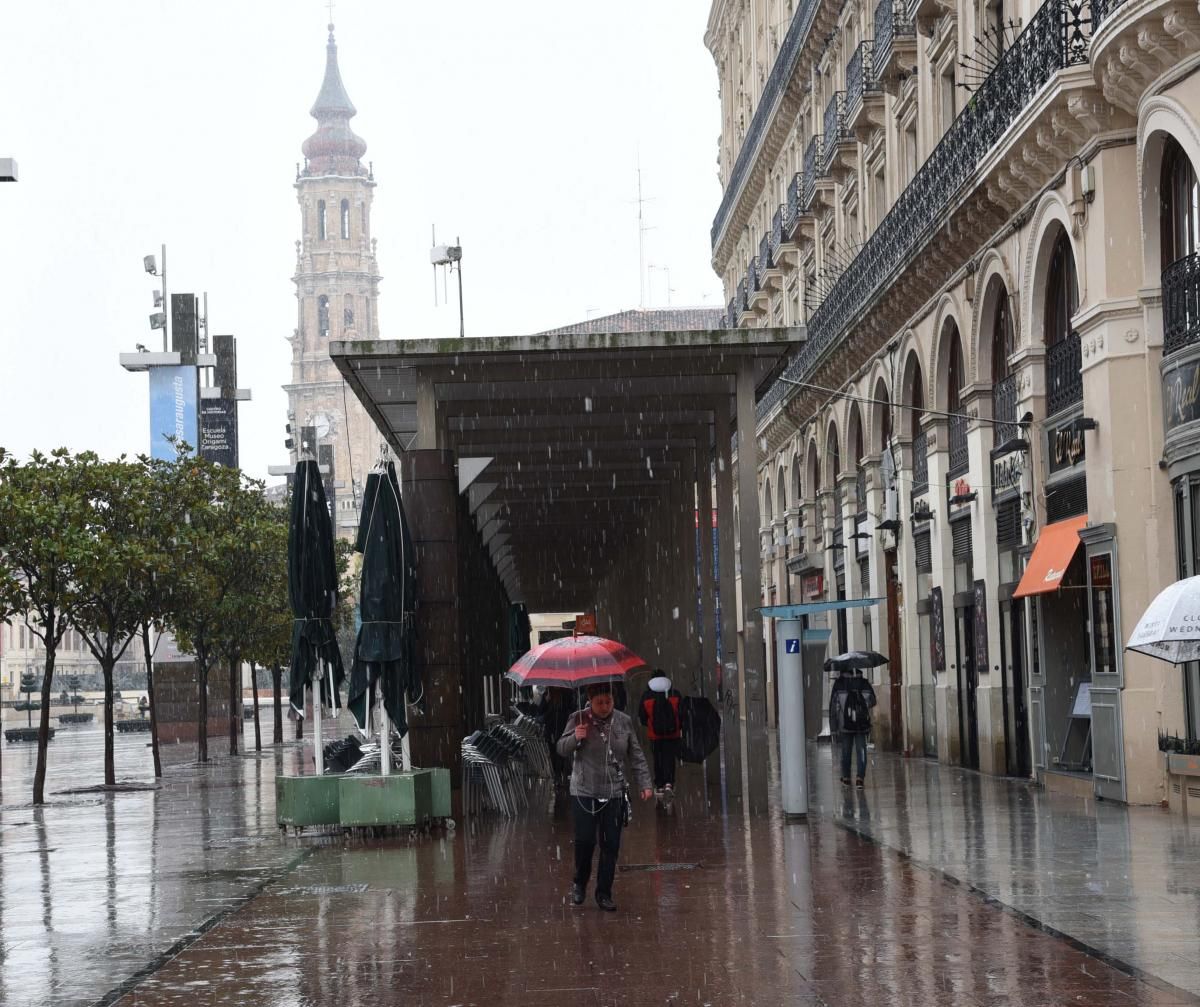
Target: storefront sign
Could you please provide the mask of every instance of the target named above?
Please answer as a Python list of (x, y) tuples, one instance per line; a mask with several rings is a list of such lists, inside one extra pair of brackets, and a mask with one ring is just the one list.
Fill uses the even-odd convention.
[(1168, 431), (1185, 424), (1200, 419), (1200, 360), (1189, 360), (1174, 367), (1163, 375), (1163, 398), (1165, 415), (1165, 426)]
[(945, 652), (944, 615), (943, 610), (942, 591), (941, 587), (933, 587), (930, 596), (930, 628), (931, 668), (935, 673), (944, 672), (946, 667)]
[(987, 672), (989, 668), (989, 659), (986, 586), (984, 580), (975, 580), (974, 585), (974, 605), (975, 663), (976, 673)]
[(574, 632), (575, 636), (589, 635), (594, 636), (597, 632), (597, 628), (596, 617), (594, 613), (586, 613), (575, 617)]
[(818, 573), (805, 576), (802, 582), (802, 598), (805, 603), (811, 602), (822, 599), (824, 595), (824, 591), (823, 574)]
[(1084, 431), (1078, 428), (1076, 421), (1072, 420), (1064, 425), (1048, 429), (1048, 471), (1052, 475), (1072, 469), (1082, 464), (1085, 459)]
[(1010, 492), (1019, 490), (1026, 462), (1025, 449), (1016, 449), (1000, 455), (994, 455), (991, 460), (992, 474), (991, 482), (993, 500)]

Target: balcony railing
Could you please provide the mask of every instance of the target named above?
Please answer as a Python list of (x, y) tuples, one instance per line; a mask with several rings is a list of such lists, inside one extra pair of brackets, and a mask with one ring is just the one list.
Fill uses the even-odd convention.
[[(1091, 24), (1087, 8), (1071, 0), (1046, 0), (952, 124), (886, 216), (808, 320), (807, 339), (782, 375), (793, 381), (808, 378), (868, 306), (924, 248), (956, 202), (961, 191), (977, 182), (977, 168), (1021, 113), (1031, 105), (1040, 91), (1064, 68), (1086, 63)], [(757, 405), (761, 419), (794, 387), (778, 379)], [(875, 38), (875, 66), (879, 66), (880, 41)]]
[(724, 320), (726, 329), (732, 329), (737, 327), (738, 317), (738, 311), (736, 299), (731, 299), (727, 306)]
[(802, 212), (806, 212), (811, 209), (817, 179), (819, 174), (823, 174), (822, 137), (818, 135), (811, 138), (805, 150), (803, 161), (800, 207)]
[(784, 227), (785, 205), (780, 205), (773, 216), (770, 240), (770, 247), (772, 266), (778, 265), (778, 253), (784, 239)]
[(749, 306), (748, 301), (747, 279), (743, 278), (738, 285), (735, 297), (735, 303), (739, 314), (747, 310)]
[(928, 491), (929, 482), (928, 477), (928, 438), (926, 432), (920, 432), (912, 441), (913, 463), (912, 488), (911, 492), (914, 499)]
[(901, 0), (880, 0), (875, 9), (874, 16), (874, 35), (876, 62), (876, 67), (885, 67), (891, 55), (891, 51), (896, 37), (915, 36), (915, 25), (909, 17), (906, 7)]
[(994, 384), (992, 393), (993, 417), (996, 422), (994, 430), (994, 444), (998, 447), (1018, 437), (1019, 429), (1016, 423), (1017, 415), (1017, 396), (1016, 375), (1010, 375)]
[(726, 185), (725, 192), (711, 229), (711, 242), (715, 246), (751, 169), (763, 136), (768, 128), (777, 106), (793, 75), (820, 0), (801, 0), (795, 11), (759, 100)]
[(823, 125), (824, 129), (822, 148), (822, 174), (828, 174), (836, 151), (836, 145), (848, 136), (845, 127), (845, 92), (838, 91), (833, 94), (825, 109)]
[(1053, 415), (1083, 400), (1081, 339), (1078, 333), (1072, 333), (1068, 337), (1049, 347), (1045, 356), (1046, 376), (1046, 415)]
[(759, 283), (761, 287), (763, 274), (768, 270), (774, 267), (774, 260), (772, 252), (771, 235), (769, 232), (762, 236), (759, 246), (759, 253), (757, 259), (758, 263)]
[(1093, 31), (1105, 20), (1120, 6), (1124, 3), (1124, 0), (1091, 0), (1091, 12)]
[(967, 416), (960, 414), (950, 416), (948, 423), (949, 459), (948, 475), (952, 478), (965, 474), (969, 468), (969, 456), (967, 432)]
[(752, 295), (756, 292), (761, 289), (761, 270), (759, 264), (759, 259), (755, 255), (747, 266), (746, 281), (748, 295)]
[(879, 92), (879, 84), (874, 75), (873, 64), (873, 40), (864, 40), (859, 45), (847, 65), (846, 78), (846, 96), (845, 101), (847, 117), (853, 115), (861, 103), (865, 94)]
[(1162, 296), (1164, 327), (1164, 356), (1200, 342), (1200, 253), (1193, 253), (1174, 262), (1165, 269), (1162, 275)]
[(797, 218), (802, 214), (803, 183), (803, 172), (796, 172), (788, 186), (785, 216), (785, 226), (789, 234), (794, 230)]

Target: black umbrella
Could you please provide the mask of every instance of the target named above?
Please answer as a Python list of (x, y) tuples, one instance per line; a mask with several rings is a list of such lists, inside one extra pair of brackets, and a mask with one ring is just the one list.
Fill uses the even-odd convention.
[(682, 724), (682, 736), (679, 754), (684, 762), (701, 763), (717, 749), (720, 743), (721, 723), (720, 715), (707, 698), (690, 696), (682, 698), (680, 712)]
[(331, 618), (336, 608), (338, 584), (334, 554), (334, 533), (317, 462), (309, 460), (298, 462), (293, 481), (288, 540), (289, 597), (293, 613), (292, 658), (290, 677), (290, 703), (299, 716), (303, 716), (306, 689), (319, 678), (320, 694), (314, 732), (318, 773), (324, 769), (320, 742), (320, 703), (335, 709), (340, 705), (338, 690), (345, 675)]
[(872, 669), (887, 663), (889, 659), (875, 651), (855, 650), (827, 659), (824, 664), (824, 671), (829, 672), (839, 672), (843, 670), (851, 670)]
[(415, 551), (404, 512), (394, 465), (389, 462), (384, 469), (368, 475), (355, 547), (363, 554), (359, 600), (361, 624), (358, 632), (349, 690), (349, 707), (360, 731), (369, 736), (376, 689), (381, 692), (387, 717), (402, 737), (407, 731), (405, 696), (414, 705), (422, 699), (422, 689), (416, 664), (414, 622), (416, 599), (416, 562)]

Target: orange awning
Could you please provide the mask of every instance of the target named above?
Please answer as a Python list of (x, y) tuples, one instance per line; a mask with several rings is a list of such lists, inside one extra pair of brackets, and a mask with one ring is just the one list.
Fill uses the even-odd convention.
[(1027, 566), (1013, 597), (1019, 598), (1057, 590), (1060, 586), (1064, 574), (1081, 542), (1078, 532), (1087, 525), (1087, 516), (1083, 515), (1045, 526), (1041, 531)]

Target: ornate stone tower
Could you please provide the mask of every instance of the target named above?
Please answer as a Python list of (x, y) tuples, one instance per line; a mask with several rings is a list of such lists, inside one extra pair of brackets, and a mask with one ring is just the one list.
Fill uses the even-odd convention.
[[(287, 386), (290, 420), (294, 431), (303, 426), (316, 428), (318, 461), (333, 468), (325, 483), (335, 500), (336, 525), (343, 534), (357, 519), (354, 501), (362, 498), (359, 490), (378, 453), (380, 436), (355, 397), (346, 390), (341, 376), (329, 358), (330, 340), (378, 339), (378, 291), (380, 279), (370, 224), (374, 174), (360, 162), (367, 144), (351, 130), (350, 120), (356, 113), (340, 76), (333, 27), (330, 23), (324, 80), (310, 114), (317, 120), (317, 130), (301, 145), (305, 160), (294, 182), (301, 213), (301, 240), (297, 241), (296, 286), (299, 322), (292, 336), (292, 380)], [(297, 451), (300, 445), (298, 432), (293, 435)]]

